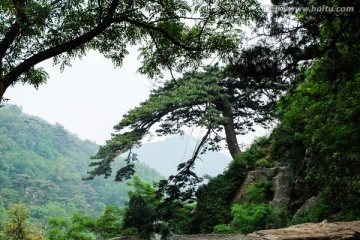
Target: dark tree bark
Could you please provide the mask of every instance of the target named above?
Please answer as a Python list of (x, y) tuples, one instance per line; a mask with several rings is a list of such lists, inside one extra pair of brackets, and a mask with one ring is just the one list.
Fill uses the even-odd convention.
[(236, 135), (236, 131), (235, 131), (233, 115), (231, 111), (231, 109), (225, 109), (224, 113), (223, 111), (225, 117), (227, 118), (227, 123), (226, 123), (223, 125), (224, 127), (226, 138), (227, 145), (230, 153), (233, 158), (238, 154), (242, 152), (241, 151), (239, 147)]

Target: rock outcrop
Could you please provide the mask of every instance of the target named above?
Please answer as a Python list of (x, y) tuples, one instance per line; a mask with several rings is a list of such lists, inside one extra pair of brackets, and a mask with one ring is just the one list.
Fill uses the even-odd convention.
[(288, 206), (290, 199), (291, 185), (294, 179), (294, 173), (292, 169), (288, 166), (276, 166), (272, 168), (259, 168), (253, 171), (249, 171), (246, 178), (243, 183), (238, 190), (232, 202), (235, 203), (242, 203), (250, 201), (247, 196), (247, 190), (249, 186), (257, 181), (262, 180), (266, 180), (271, 181), (274, 187), (274, 197), (270, 203), (273, 208), (280, 209)]
[(309, 223), (296, 225), (286, 228), (281, 229), (263, 230), (247, 235), (258, 239), (277, 240), (329, 240), (343, 240), (348, 239), (355, 240), (360, 239), (360, 221), (346, 222), (339, 222), (329, 223), (325, 221), (321, 223)]
[(298, 216), (303, 213), (307, 212), (311, 210), (316, 206), (317, 200), (318, 198), (315, 196), (312, 197), (306, 200), (304, 204), (298, 209), (294, 215), (294, 218)]
[(291, 187), (291, 185), (294, 179), (294, 173), (290, 166), (284, 166), (282, 167), (278, 167), (275, 175), (272, 180), (273, 185), (274, 189), (274, 195), (273, 199), (270, 203), (271, 206), (276, 209), (286, 208), (290, 201)]
[(248, 172), (246, 177), (243, 183), (242, 183), (234, 197), (232, 202), (238, 204), (242, 203), (249, 202), (248, 193), (248, 188), (249, 186), (257, 181), (262, 180), (269, 180), (273, 178), (276, 174), (276, 168), (261, 168)]

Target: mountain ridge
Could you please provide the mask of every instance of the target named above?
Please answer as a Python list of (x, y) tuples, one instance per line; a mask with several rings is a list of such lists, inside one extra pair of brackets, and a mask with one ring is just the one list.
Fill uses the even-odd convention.
[[(5, 209), (15, 203), (22, 203), (26, 205), (32, 214), (32, 218), (45, 224), (47, 219), (54, 216), (69, 217), (75, 212), (96, 216), (104, 210), (105, 206), (112, 205), (123, 207), (128, 200), (128, 192), (131, 188), (124, 182), (114, 182), (113, 178), (105, 179), (98, 177), (91, 181), (83, 181), (89, 168), (90, 157), (96, 153), (100, 146), (88, 140), (82, 140), (68, 131), (60, 124), (51, 124), (38, 117), (23, 113), (21, 107), (14, 105), (6, 105), (0, 109), (0, 220), (5, 218)], [(158, 172), (140, 163), (136, 167), (137, 173), (143, 181), (150, 183), (163, 178)], [(116, 168), (121, 167), (121, 160), (114, 164)]]
[[(138, 154), (138, 158), (140, 162), (144, 163), (154, 169), (155, 169), (163, 175), (167, 177), (173, 174), (176, 174), (178, 164), (188, 160), (192, 157), (192, 153), (199, 141), (195, 138), (189, 135), (176, 135), (167, 138), (161, 141), (147, 143), (138, 148), (133, 150), (134, 154)], [(213, 152), (209, 151), (204, 154), (200, 155), (195, 164), (194, 172), (199, 176), (208, 175), (213, 177), (219, 174), (221, 174), (231, 161), (229, 157), (220, 152)]]

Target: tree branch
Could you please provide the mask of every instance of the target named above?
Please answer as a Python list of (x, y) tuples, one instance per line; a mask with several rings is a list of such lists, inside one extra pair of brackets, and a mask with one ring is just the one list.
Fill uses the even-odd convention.
[(131, 19), (127, 17), (123, 17), (125, 18), (116, 18), (115, 17), (114, 22), (125, 21), (130, 23), (138, 27), (141, 27), (149, 31), (153, 30), (154, 31), (161, 33), (175, 45), (189, 51), (193, 51), (198, 52), (202, 51), (202, 48), (200, 47), (190, 47), (183, 44), (170, 35), (167, 31), (161, 28), (146, 23)]
[(96, 27), (86, 33), (71, 40), (63, 43), (59, 45), (48, 49), (38, 53), (25, 60), (16, 67), (3, 78), (3, 83), (5, 88), (9, 87), (11, 84), (15, 83), (19, 76), (37, 64), (43, 61), (58, 55), (65, 52), (70, 51), (90, 41), (103, 32), (112, 24), (112, 17), (118, 4), (119, 4), (119, 0), (113, 0), (110, 6), (106, 16), (103, 22), (99, 23)]
[(2, 71), (2, 61), (4, 57), (6, 52), (11, 45), (14, 41), (17, 36), (19, 35), (20, 31), (20, 24), (17, 22), (15, 22), (6, 34), (4, 38), (0, 43), (0, 74)]

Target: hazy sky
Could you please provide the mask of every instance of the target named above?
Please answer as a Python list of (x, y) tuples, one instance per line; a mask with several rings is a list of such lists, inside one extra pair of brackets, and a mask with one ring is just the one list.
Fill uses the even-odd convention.
[(96, 52), (90, 52), (81, 60), (76, 60), (72, 62), (72, 67), (67, 67), (61, 74), (59, 66), (52, 66), (52, 60), (45, 62), (41, 65), (49, 74), (49, 81), (37, 90), (29, 85), (17, 85), (7, 91), (5, 98), (11, 99), (8, 103), (22, 106), (24, 112), (41, 117), (52, 123), (58, 122), (71, 132), (76, 134), (83, 139), (88, 139), (96, 142), (102, 144), (109, 138), (112, 131), (112, 127), (120, 120), (122, 115), (142, 101), (146, 99), (150, 91), (152, 84), (146, 77), (136, 72), (139, 65), (135, 49), (125, 60), (122, 68), (114, 68), (112, 62)]
[[(90, 52), (81, 60), (76, 60), (72, 62), (72, 67), (67, 67), (61, 74), (59, 66), (52, 66), (52, 61), (48, 61), (40, 64), (49, 74), (49, 78), (48, 83), (43, 85), (37, 90), (28, 85), (17, 85), (7, 91), (5, 97), (11, 99), (8, 103), (22, 106), (24, 112), (29, 114), (38, 116), (52, 123), (58, 123), (62, 125), (68, 130), (83, 139), (87, 139), (103, 145), (113, 131), (113, 126), (118, 123), (122, 115), (146, 99), (153, 85), (146, 77), (136, 72), (140, 64), (137, 55), (136, 49), (133, 49), (129, 56), (127, 56), (121, 68), (114, 68), (112, 62), (95, 52)], [(253, 137), (253, 133), (247, 136), (239, 138), (239, 142), (248, 144)], [(255, 135), (261, 135), (265, 132), (260, 130)], [(194, 137), (200, 137), (199, 134), (194, 131)]]

